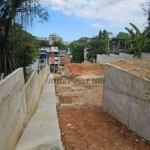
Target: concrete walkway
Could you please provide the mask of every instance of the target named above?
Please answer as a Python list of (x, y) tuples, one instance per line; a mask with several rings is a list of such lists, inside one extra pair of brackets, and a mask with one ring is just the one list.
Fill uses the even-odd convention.
[[(62, 146), (60, 132), (58, 121), (57, 113), (56, 108), (57, 98), (55, 95), (55, 89), (54, 84), (45, 84), (41, 97), (40, 101), (39, 106), (36, 112), (33, 116), (29, 123), (25, 129), (20, 139), (16, 148), (16, 150), (62, 150)], [(50, 73), (49, 78), (53, 78), (53, 75), (51, 74)]]

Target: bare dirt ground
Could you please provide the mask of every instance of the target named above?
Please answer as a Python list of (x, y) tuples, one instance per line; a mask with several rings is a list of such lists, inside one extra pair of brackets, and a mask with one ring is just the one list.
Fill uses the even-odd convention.
[(143, 61), (137, 60), (127, 60), (125, 61), (119, 61), (111, 63), (113, 65), (121, 68), (130, 72), (138, 75), (142, 77), (144, 77), (150, 79), (150, 60), (145, 61), (141, 60)]
[(80, 76), (83, 75), (87, 75), (102, 76), (104, 73), (104, 66), (100, 64), (94, 63), (92, 64), (68, 64), (65, 66), (69, 71), (72, 75), (72, 77)]
[[(61, 130), (62, 142), (63, 142), (64, 150), (146, 150), (150, 149), (149, 143), (145, 140), (139, 137), (132, 132), (128, 130), (125, 126), (120, 123), (114, 118), (110, 116), (101, 109), (103, 86), (102, 84), (77, 84), (73, 82), (68, 83), (70, 84), (56, 84), (56, 93), (59, 99), (58, 112), (59, 121)], [(86, 70), (88, 74), (81, 73), (75, 78), (83, 79), (87, 77), (91, 77), (103, 76), (103, 66), (98, 66), (100, 67), (99, 71), (93, 69), (91, 72)], [(55, 78), (60, 79), (65, 79), (67, 78), (60, 75), (56, 75)], [(89, 68), (85, 64), (81, 64), (86, 68)]]

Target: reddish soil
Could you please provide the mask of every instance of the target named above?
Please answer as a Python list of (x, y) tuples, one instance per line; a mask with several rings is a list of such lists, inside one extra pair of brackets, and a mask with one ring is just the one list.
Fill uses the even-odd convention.
[(144, 61), (145, 60), (140, 61), (142, 60), (128, 60), (124, 61), (119, 61), (111, 63), (113, 65), (121, 68), (130, 72), (138, 75), (142, 77), (144, 77), (148, 79), (150, 79), (150, 60)]
[[(127, 129), (124, 125), (120, 123), (114, 118), (110, 116), (101, 109), (103, 86), (102, 84), (76, 84), (72, 82), (68, 84), (56, 84), (56, 93), (59, 99), (58, 112), (59, 121), (61, 130), (62, 142), (63, 142), (64, 150), (149, 150), (150, 146), (147, 141), (139, 137), (132, 132)], [(102, 75), (103, 70), (96, 71), (96, 73), (94, 74), (94, 70), (93, 68), (92, 75)], [(60, 75), (54, 77), (60, 79), (60, 78), (64, 79), (66, 78)], [(86, 74), (88, 76), (92, 74)], [(77, 77), (80, 78), (80, 76)]]
[(65, 66), (69, 71), (72, 75), (73, 76), (77, 77), (76, 76), (91, 74), (89, 75), (95, 75), (100, 76), (104, 74), (104, 66), (100, 64), (94, 63), (90, 64), (68, 64)]
[(65, 150), (146, 150), (150, 149), (150, 148), (147, 142), (144, 142), (142, 138), (137, 137), (134, 133), (130, 131), (124, 126), (115, 119), (105, 113), (99, 108), (94, 107), (85, 105), (86, 106), (82, 106), (60, 107), (59, 110), (59, 115), (61, 128), (62, 136), (62, 140), (64, 147)]
[[(62, 104), (70, 104), (74, 103), (95, 105), (96, 106), (101, 106), (102, 98), (103, 88), (103, 84), (85, 84), (75, 84), (73, 81), (68, 84), (56, 84), (56, 94), (59, 98), (59, 103)], [(66, 79), (65, 77), (57, 75), (55, 78), (60, 79)], [(82, 79), (81, 80), (82, 82)]]

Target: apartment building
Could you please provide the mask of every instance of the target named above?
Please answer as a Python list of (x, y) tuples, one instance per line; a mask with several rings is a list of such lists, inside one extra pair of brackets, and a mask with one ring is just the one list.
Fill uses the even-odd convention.
[(67, 57), (67, 50), (58, 50), (58, 47), (52, 47), (50, 48), (43, 48), (39, 49), (40, 58), (40, 62), (41, 60), (45, 65), (45, 62), (52, 67), (53, 67), (55, 73), (56, 72), (59, 70), (60, 66), (61, 67), (68, 63), (70, 63), (70, 59), (71, 58)]
[(49, 38), (41, 37), (36, 37), (38, 40), (43, 41), (49, 41)]
[(59, 41), (63, 42), (63, 39), (61, 37), (60, 38), (58, 34), (54, 33), (52, 34), (50, 34), (49, 37), (49, 44), (52, 45), (54, 44), (52, 43)]
[(49, 55), (49, 63), (52, 68), (53, 66), (54, 72), (57, 72), (58, 70), (59, 65), (57, 64), (59, 64), (58, 60), (59, 62), (58, 48), (59, 47), (51, 47), (49, 53), (48, 51)]

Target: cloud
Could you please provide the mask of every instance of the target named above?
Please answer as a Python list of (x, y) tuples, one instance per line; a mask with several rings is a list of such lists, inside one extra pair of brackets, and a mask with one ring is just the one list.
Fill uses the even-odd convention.
[(116, 22), (117, 20), (117, 24), (122, 23), (127, 23), (131, 22), (136, 23), (141, 26), (146, 22), (146, 18), (143, 14), (142, 9), (139, 7), (141, 3), (145, 2), (145, 0), (100, 0), (55, 0), (41, 0), (41, 3), (44, 5), (50, 5), (51, 9), (63, 12), (64, 14), (69, 15), (73, 14), (78, 17), (91, 18), (98, 18), (112, 22)]
[(91, 27), (94, 28), (101, 28), (106, 26), (99, 24), (101, 23), (94, 23), (96, 24), (92, 24)]
[(111, 25), (111, 27), (118, 27), (120, 25), (116, 24), (112, 24), (114, 25)]

